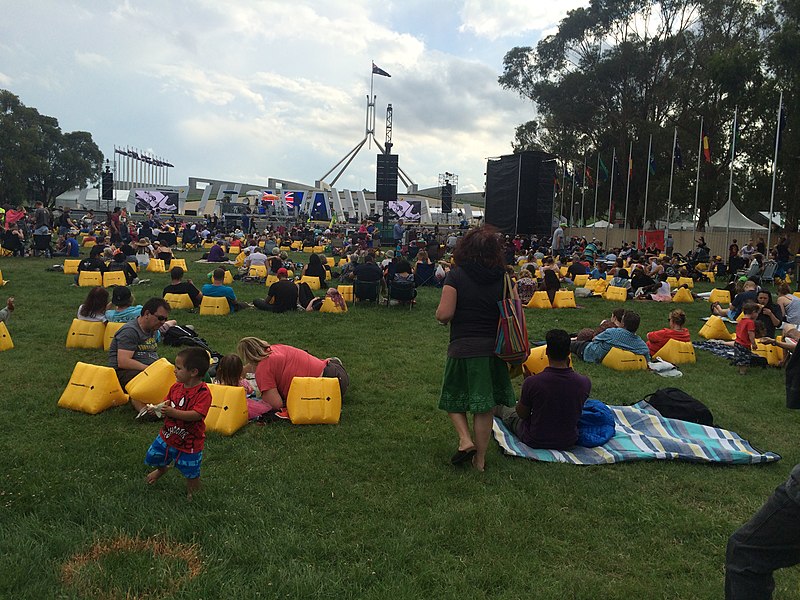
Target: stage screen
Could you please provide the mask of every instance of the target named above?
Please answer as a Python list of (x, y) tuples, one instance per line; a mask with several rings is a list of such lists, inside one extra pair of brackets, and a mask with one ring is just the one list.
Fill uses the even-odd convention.
[(135, 212), (145, 212), (155, 211), (158, 213), (177, 213), (179, 193), (177, 192), (153, 190), (138, 189), (134, 190), (135, 206)]
[(420, 222), (421, 218), (421, 212), (422, 202), (418, 200), (407, 201), (402, 199), (400, 200), (388, 202), (389, 216), (393, 219), (402, 219), (407, 222), (416, 223)]

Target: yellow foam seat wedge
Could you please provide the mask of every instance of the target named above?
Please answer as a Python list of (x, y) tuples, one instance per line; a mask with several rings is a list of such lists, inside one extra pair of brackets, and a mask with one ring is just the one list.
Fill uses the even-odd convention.
[(91, 414), (97, 414), (114, 406), (122, 405), (128, 402), (128, 396), (124, 393), (113, 368), (78, 362), (75, 366), (69, 381), (58, 402), (59, 407)]
[(618, 348), (612, 347), (603, 359), (602, 364), (607, 367), (617, 371), (624, 371), (647, 370), (647, 362), (644, 356), (636, 354), (632, 352)]
[(342, 398), (338, 379), (321, 377), (294, 377), (288, 393), (286, 404), (290, 419), (295, 424), (334, 424), (339, 422), (341, 413)]

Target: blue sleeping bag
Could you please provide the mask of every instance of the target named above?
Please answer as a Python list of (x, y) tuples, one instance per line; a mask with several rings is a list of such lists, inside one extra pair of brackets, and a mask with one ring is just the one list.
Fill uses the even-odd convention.
[(600, 446), (606, 443), (614, 436), (615, 430), (615, 419), (611, 410), (603, 403), (597, 400), (590, 399), (585, 402), (581, 416), (578, 423), (578, 438), (576, 445), (589, 448)]

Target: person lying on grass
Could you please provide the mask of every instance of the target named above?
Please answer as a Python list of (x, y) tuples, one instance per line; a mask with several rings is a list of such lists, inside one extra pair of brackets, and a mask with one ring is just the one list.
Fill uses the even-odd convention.
[(616, 327), (622, 327), (622, 320), (626, 310), (620, 307), (613, 310), (611, 316), (607, 319), (603, 320), (597, 328), (585, 328), (580, 330), (576, 335), (572, 336), (572, 340), (583, 341), (590, 341), (600, 333), (608, 329)]
[(164, 424), (148, 450), (144, 461), (146, 465), (156, 468), (147, 475), (146, 482), (152, 485), (164, 474), (173, 462), (182, 475), (187, 479), (187, 500), (191, 501), (193, 494), (200, 486), (200, 475), (205, 435), (205, 425), (204, 420), (211, 406), (212, 394), (203, 379), (209, 367), (210, 357), (206, 351), (197, 347), (190, 347), (182, 350), (176, 355), (174, 371), (177, 382), (171, 387), (162, 405), (148, 405), (148, 411), (155, 414), (159, 411), (164, 418)]
[(641, 355), (650, 361), (650, 354), (647, 345), (636, 333), (640, 324), (640, 317), (638, 313), (627, 309), (623, 316), (622, 327), (608, 329), (600, 333), (591, 341), (575, 341), (571, 344), (573, 352), (586, 362), (601, 363), (610, 350), (614, 347)]
[(521, 396), (515, 407), (496, 406), (493, 413), (528, 447), (561, 450), (574, 446), (578, 438), (578, 424), (584, 404), (591, 390), (591, 382), (588, 377), (576, 373), (570, 366), (570, 338), (566, 330), (554, 329), (546, 333), (546, 352), (550, 365), (537, 375), (526, 378), (522, 386)]

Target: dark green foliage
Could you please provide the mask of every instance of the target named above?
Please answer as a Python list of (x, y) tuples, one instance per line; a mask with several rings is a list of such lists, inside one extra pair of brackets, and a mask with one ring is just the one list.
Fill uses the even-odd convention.
[(8, 204), (14, 207), (20, 204), (30, 204), (34, 201), (39, 200), (52, 207), (57, 196), (75, 187), (84, 187), (97, 179), (102, 165), (103, 155), (88, 132), (62, 132), (55, 118), (39, 114), (37, 110), (21, 103), (18, 97), (5, 90), (0, 90), (0, 204)]
[[(534, 102), (537, 112), (536, 127), (520, 126), (512, 145), (515, 151), (539, 148), (582, 165), (584, 154), (590, 154), (589, 165), (598, 151), (609, 157), (613, 147), (622, 157), (633, 139), (633, 166), (628, 224), (641, 227), (649, 135), (653, 134), (653, 154), (659, 167), (651, 179), (648, 221), (666, 218), (666, 202), (674, 127), (683, 151), (685, 168), (674, 173), (671, 220), (690, 214), (695, 198), (696, 164), (702, 115), (710, 142), (712, 163), (701, 162), (699, 203), (700, 227), (727, 199), (734, 108), (739, 107), (734, 200), (748, 214), (768, 209), (779, 91), (783, 90), (789, 118), (781, 155), (775, 209), (787, 214), (789, 229), (796, 229), (800, 206), (795, 200), (800, 190), (800, 175), (791, 166), (800, 153), (797, 128), (792, 126), (798, 107), (797, 49), (800, 45), (796, 2), (757, 3), (734, 0), (712, 0), (708, 2), (643, 0), (612, 2), (594, 0), (587, 6), (570, 11), (560, 24), (557, 32), (541, 40), (536, 47), (516, 47), (507, 52), (499, 84)], [(624, 176), (615, 186), (616, 218), (621, 217), (626, 185)], [(601, 185), (600, 195), (608, 196), (608, 183)]]

